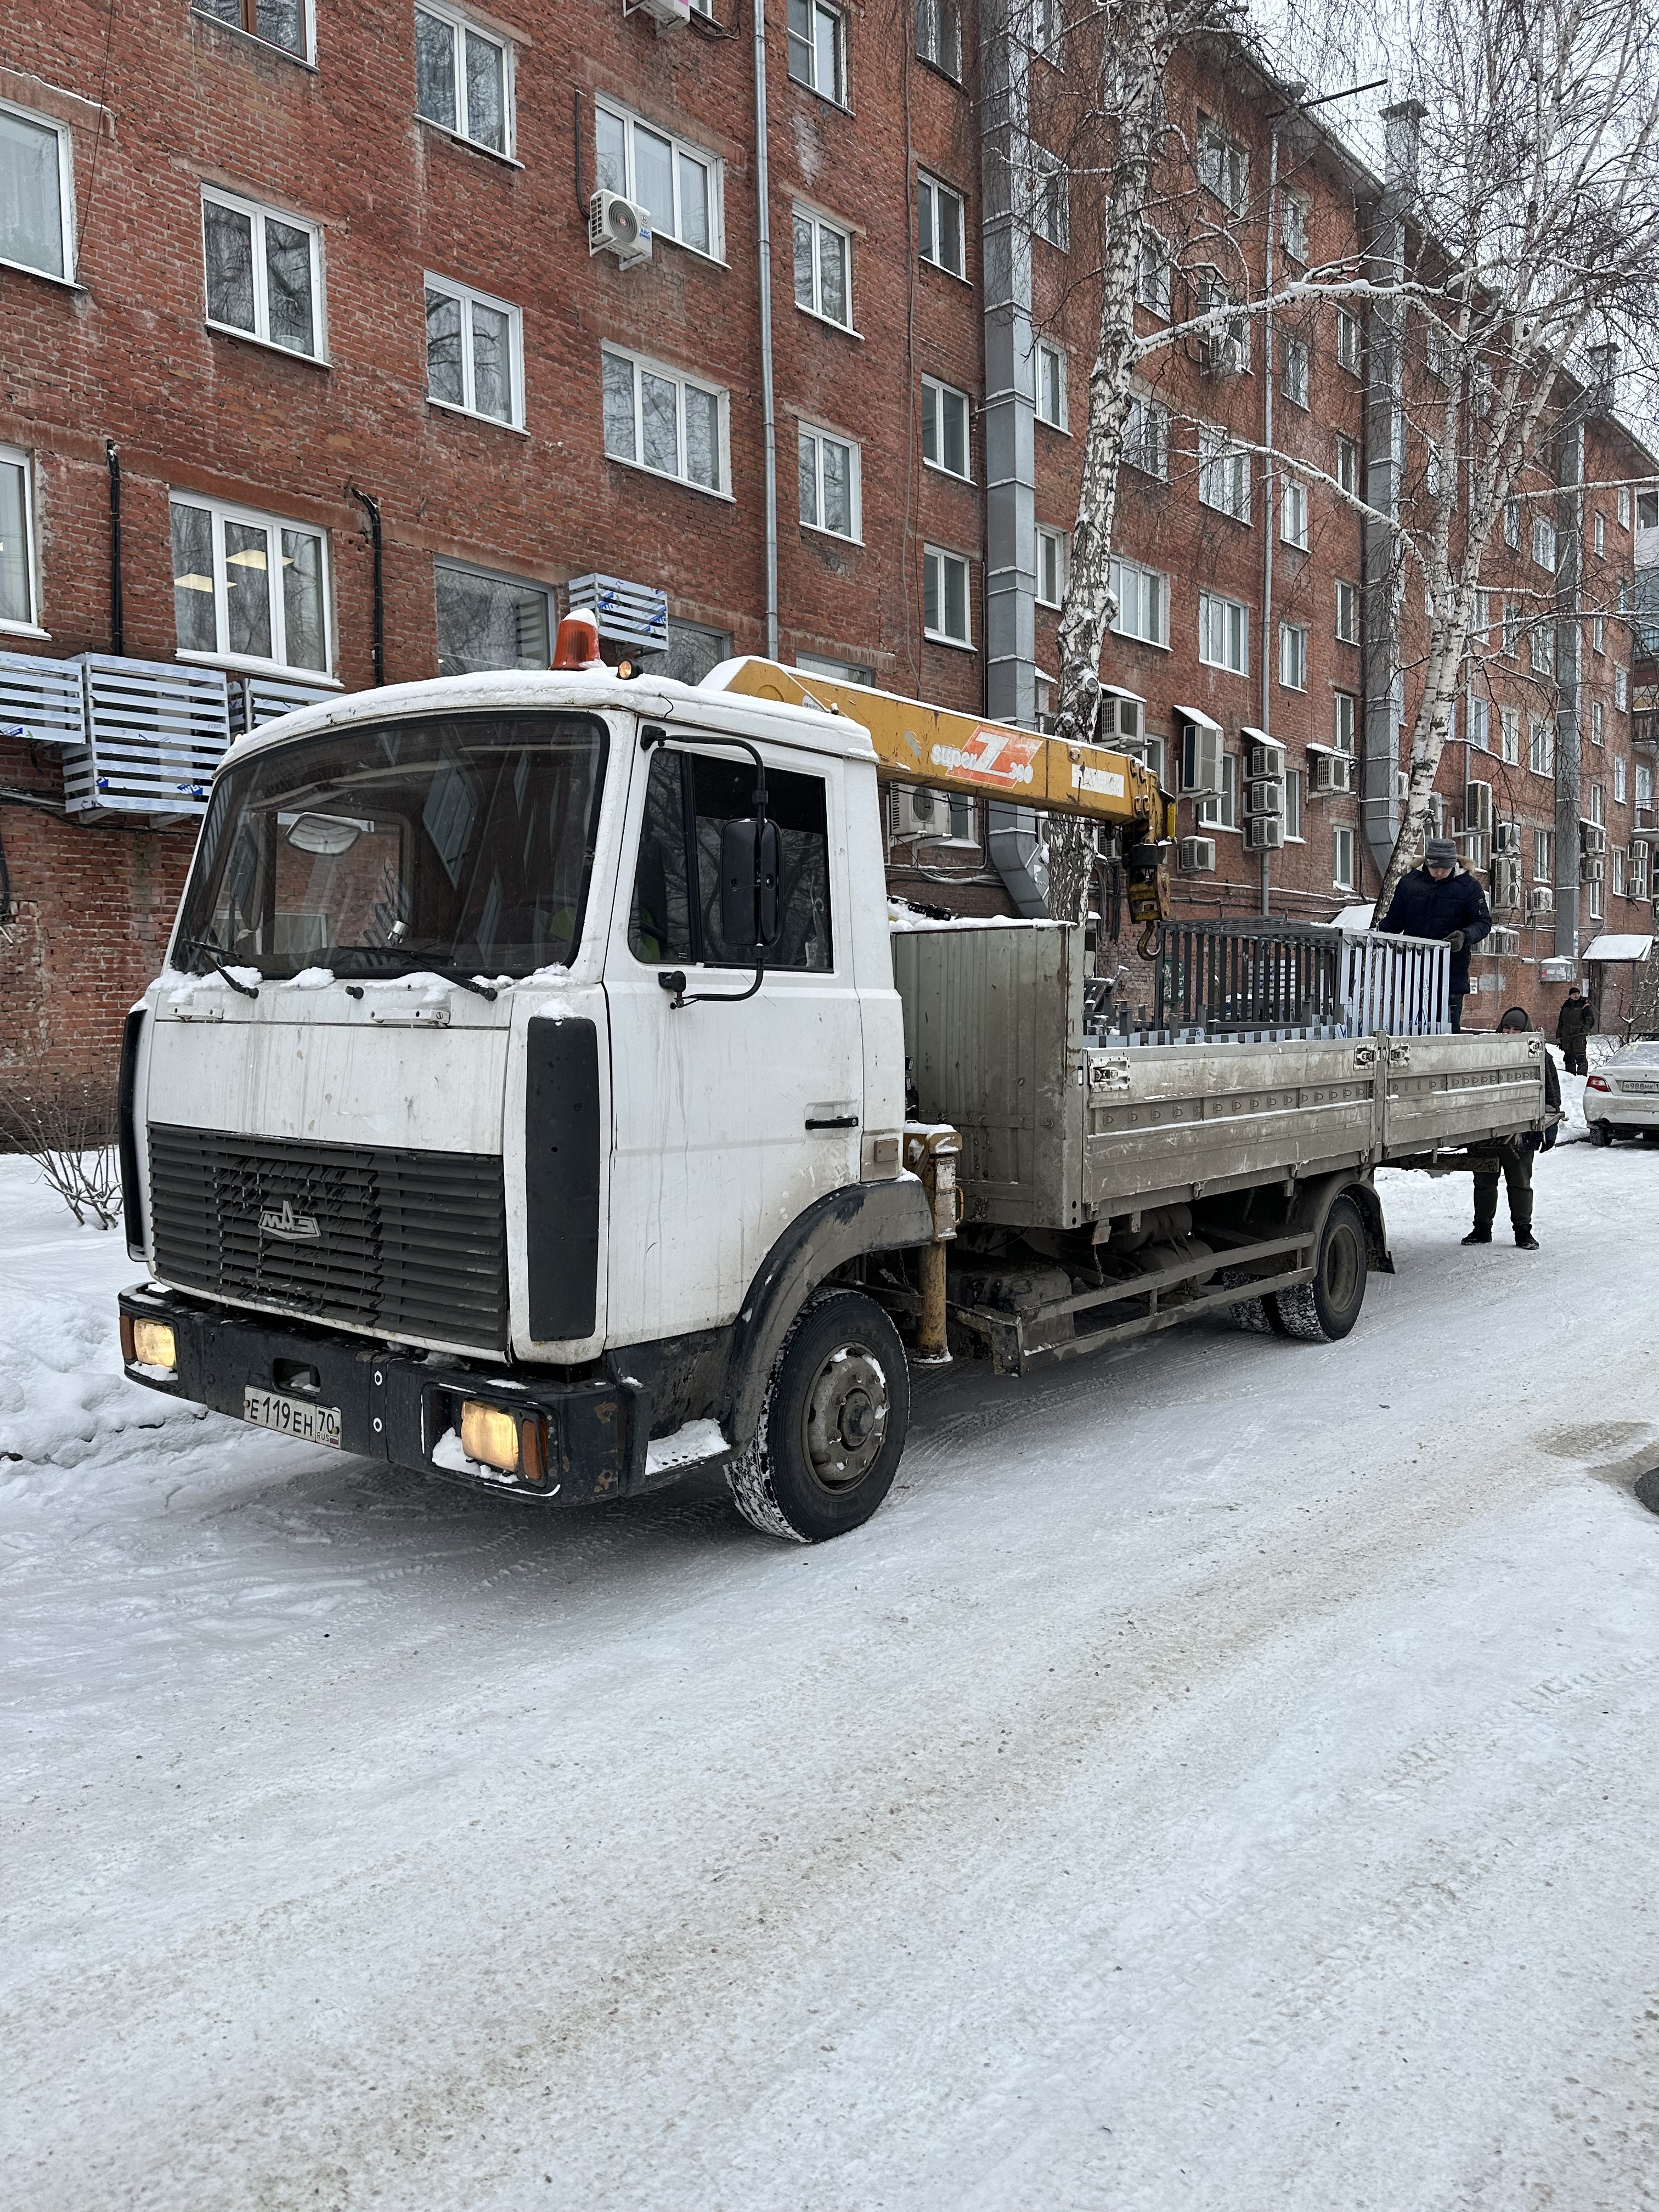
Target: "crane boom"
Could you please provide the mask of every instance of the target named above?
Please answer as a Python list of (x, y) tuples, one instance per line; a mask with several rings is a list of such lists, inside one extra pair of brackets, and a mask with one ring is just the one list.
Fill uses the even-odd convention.
[(1174, 836), (1174, 806), (1145, 763), (1126, 754), (1095, 745), (1077, 744), (812, 672), (799, 672), (757, 656), (731, 664), (721, 687), (732, 692), (836, 712), (866, 728), (877, 754), (878, 778), (950, 793), (1003, 798), (1013, 804), (1111, 825), (1151, 841)]

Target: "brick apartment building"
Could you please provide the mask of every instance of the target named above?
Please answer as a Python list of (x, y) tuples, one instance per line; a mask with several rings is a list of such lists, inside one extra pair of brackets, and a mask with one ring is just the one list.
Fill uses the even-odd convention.
[[(158, 963), (200, 810), (201, 734), (305, 696), (483, 666), (543, 665), (573, 580), (629, 583), (617, 648), (665, 595), (665, 666), (692, 678), (731, 652), (758, 652), (1027, 722), (1047, 711), (1092, 356), (1090, 210), (1049, 149), (1065, 127), (1066, 69), (1038, 56), (1056, 11), (1022, 1), (766, 0), (763, 52), (740, 0), (335, 6), (332, 0), (64, 0), (13, 10), (0, 63), (0, 805), (9, 902), (0, 925), (0, 1082), (108, 1065), (123, 1010)], [(1103, 672), (1126, 696), (1123, 722), (1173, 779), (1177, 706), (1219, 726), (1230, 767), (1221, 797), (1182, 801), (1181, 902), (1199, 914), (1255, 911), (1262, 867), (1245, 847), (1241, 731), (1262, 728), (1287, 746), (1286, 843), (1269, 859), (1273, 912), (1324, 919), (1373, 892), (1397, 822), (1400, 733), (1414, 702), (1413, 603), (1396, 618), (1351, 509), (1229, 446), (1277, 447), (1376, 493), (1364, 320), (1327, 306), (1243, 331), (1232, 352), (1185, 343), (1149, 358), (1118, 514), (1122, 609)], [(1483, 1007), (1554, 1006), (1541, 961), (1577, 963), (1598, 933), (1647, 934), (1650, 753), (1632, 746), (1626, 601), (1636, 565), (1632, 487), (1659, 465), (1589, 392), (1561, 395), (1571, 480), (1522, 504), (1492, 575), (1491, 631), (1440, 774), (1445, 818), (1504, 900), (1509, 957), (1479, 963)], [(1142, 331), (1185, 313), (1184, 209), (1227, 234), (1240, 288), (1368, 236), (1383, 186), (1237, 47), (1180, 60), (1167, 99), (1199, 162), (1168, 194), (1170, 258), (1143, 268)], [(963, 911), (1034, 910), (1033, 823), (892, 793), (893, 885)], [(597, 191), (644, 206), (654, 232), (648, 259), (589, 236)]]

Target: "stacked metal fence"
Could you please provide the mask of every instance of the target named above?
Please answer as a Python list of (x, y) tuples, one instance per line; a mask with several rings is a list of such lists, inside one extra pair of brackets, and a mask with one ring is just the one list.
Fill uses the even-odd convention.
[(1332, 927), (1265, 921), (1175, 921), (1164, 925), (1156, 958), (1155, 1001), (1132, 1026), (1171, 1041), (1293, 1036), (1433, 1035), (1449, 1030), (1449, 951), (1445, 943), (1370, 932), (1348, 936)]

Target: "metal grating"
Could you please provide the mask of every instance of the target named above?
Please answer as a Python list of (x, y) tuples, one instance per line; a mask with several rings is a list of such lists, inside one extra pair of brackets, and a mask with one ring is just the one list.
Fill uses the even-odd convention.
[(224, 672), (182, 664), (159, 664), (89, 653), (78, 659), (85, 681), (86, 743), (65, 755), (65, 810), (81, 816), (142, 816), (154, 820), (200, 816), (205, 810), (212, 775), (229, 741), (228, 690)]
[(82, 672), (77, 662), (0, 652), (0, 738), (79, 746), (86, 742), (86, 726)]
[(507, 1288), (502, 1164), (500, 1157), (301, 1142), (160, 1124), (149, 1130), (155, 1273), (169, 1284), (302, 1316), (422, 1342), (500, 1351), (507, 1345)]
[(336, 688), (309, 684), (302, 681), (273, 677), (250, 676), (231, 679), (228, 694), (229, 730), (234, 738), (306, 707), (339, 696)]
[(591, 574), (572, 580), (568, 586), (568, 609), (592, 608), (596, 613), (600, 636), (646, 652), (667, 649), (667, 601), (665, 591), (605, 575)]

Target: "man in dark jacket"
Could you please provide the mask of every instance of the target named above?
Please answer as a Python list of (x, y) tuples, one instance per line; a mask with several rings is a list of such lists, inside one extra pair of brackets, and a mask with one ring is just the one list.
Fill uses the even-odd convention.
[[(1502, 1142), (1476, 1164), (1474, 1176), (1474, 1228), (1462, 1240), (1465, 1245), (1490, 1244), (1496, 1216), (1499, 1179), (1505, 1184), (1516, 1246), (1523, 1252), (1540, 1249), (1532, 1233), (1534, 1156), (1538, 1150), (1553, 1147), (1561, 1107), (1560, 1086), (1553, 1060), (1546, 1049), (1543, 1067), (1547, 1127), (1540, 1133), (1530, 1133)], [(1509, 1008), (1498, 1024), (1500, 1032), (1526, 1032), (1533, 1026), (1524, 1008)]]
[(1492, 925), (1486, 899), (1473, 875), (1457, 870), (1455, 845), (1450, 839), (1430, 837), (1426, 842), (1424, 864), (1401, 878), (1381, 927), (1384, 932), (1448, 941), (1451, 951), (1449, 980), (1450, 1026), (1454, 1031), (1461, 1030), (1461, 1008), (1469, 987), (1468, 960), (1470, 948), (1487, 935)]
[(1557, 1041), (1562, 1051), (1565, 1067), (1568, 1073), (1583, 1075), (1588, 1073), (1587, 1042), (1592, 1019), (1589, 1005), (1576, 981), (1571, 987), (1558, 1016)]

